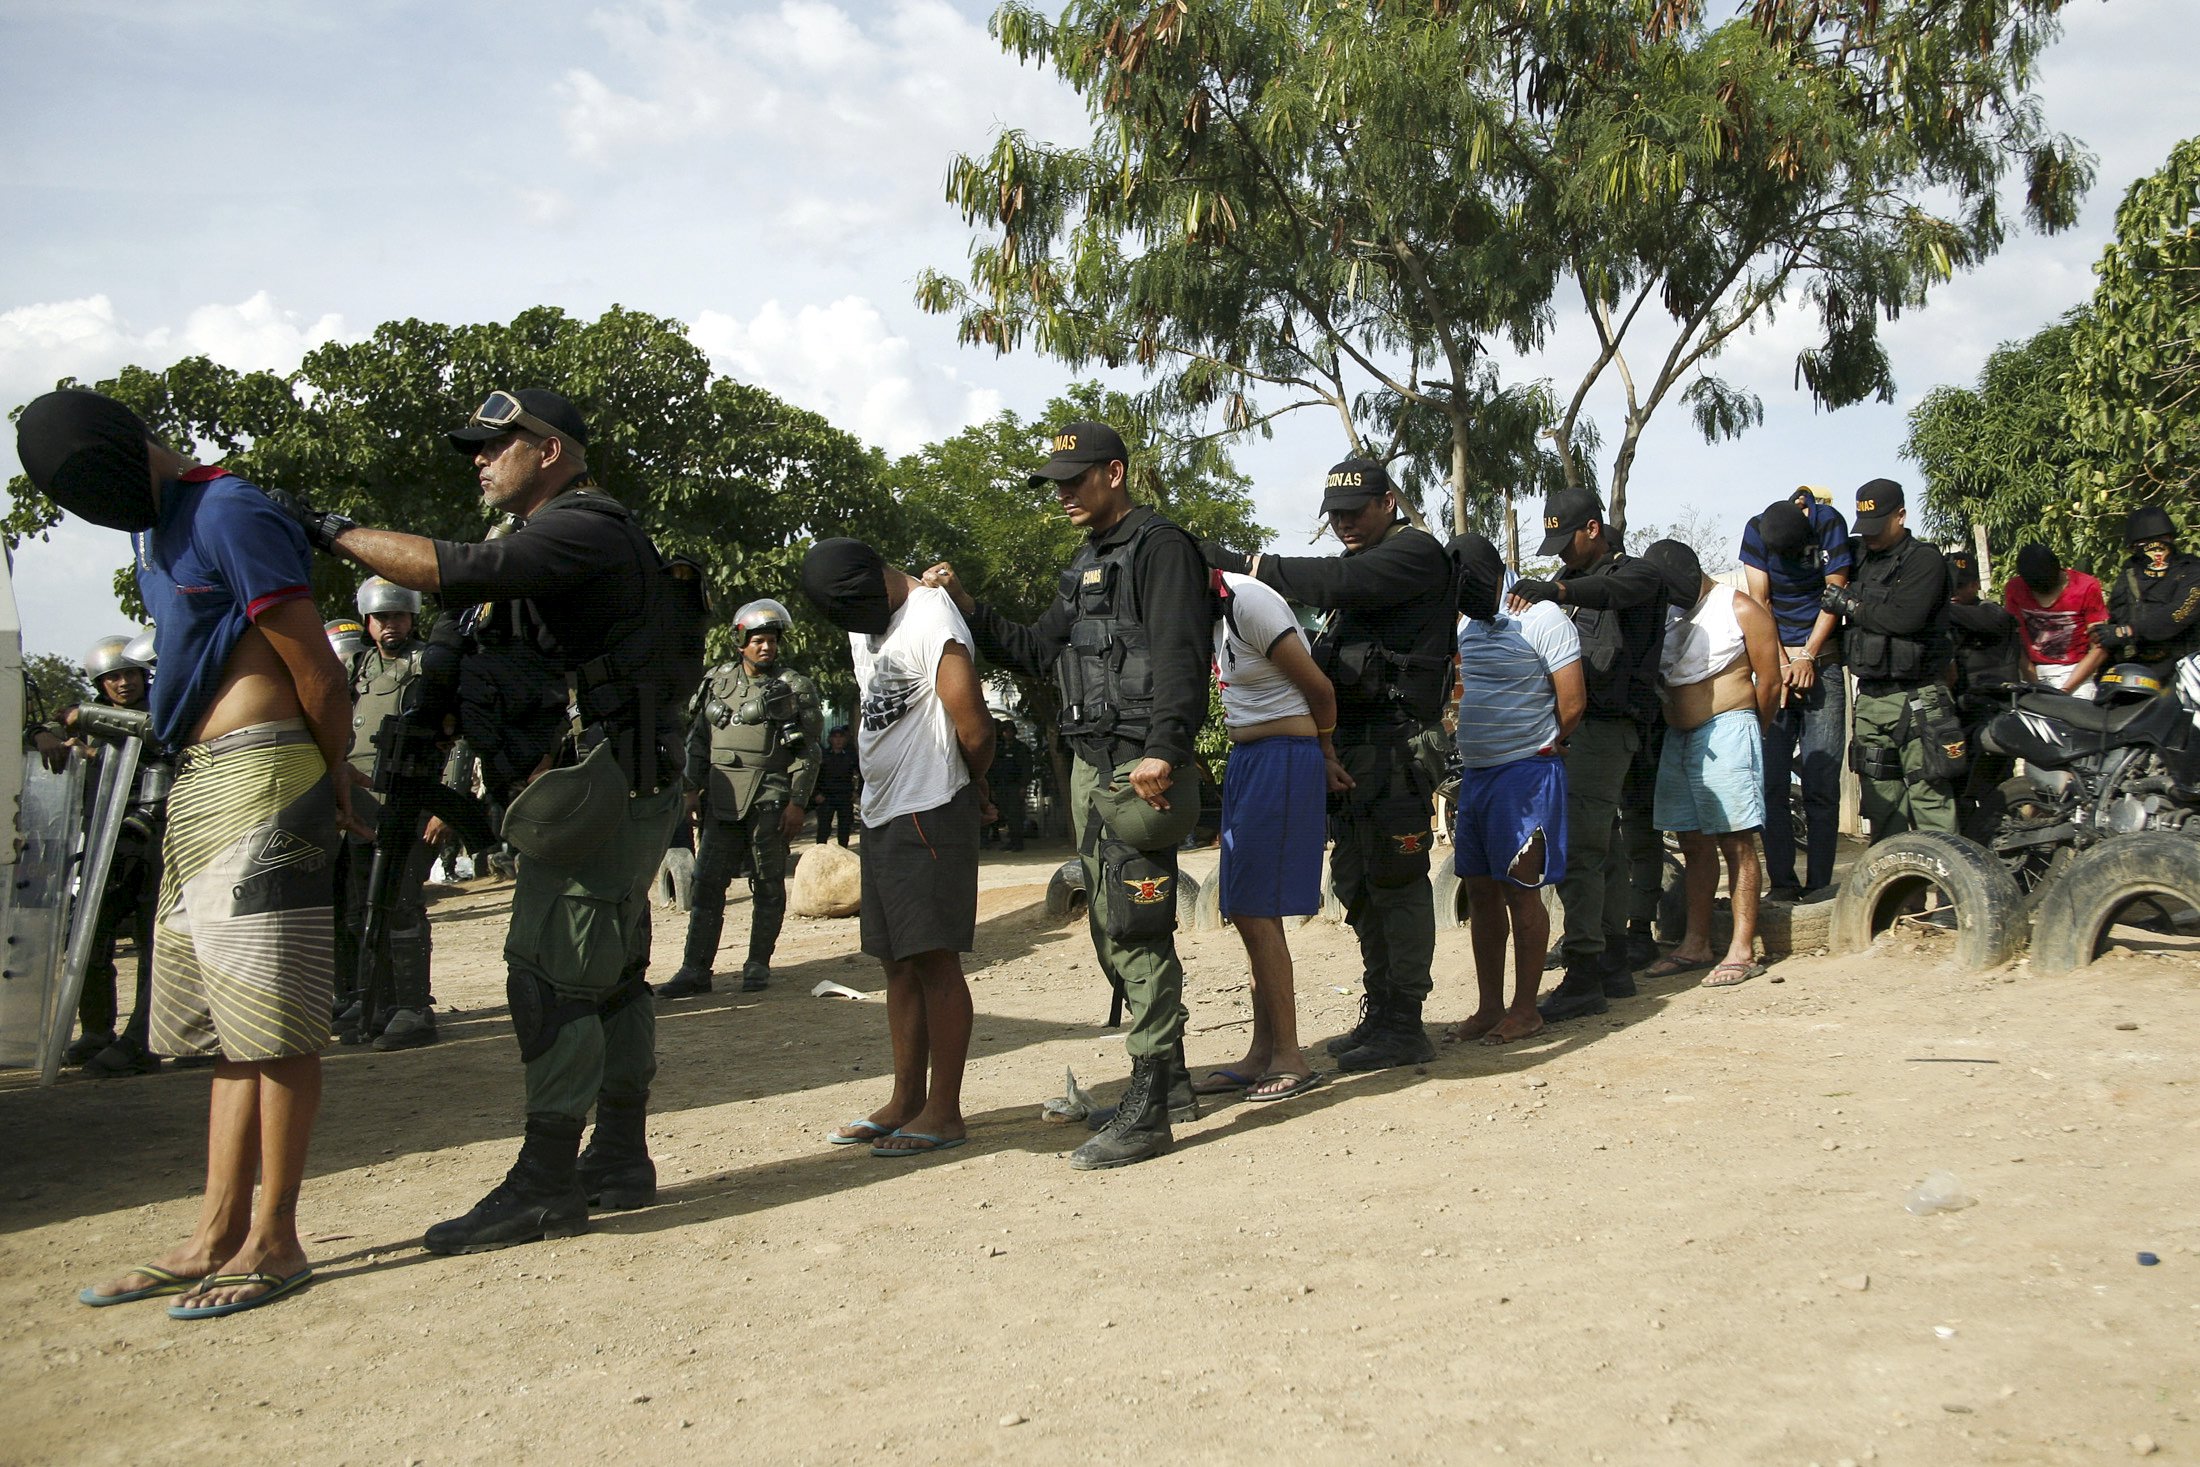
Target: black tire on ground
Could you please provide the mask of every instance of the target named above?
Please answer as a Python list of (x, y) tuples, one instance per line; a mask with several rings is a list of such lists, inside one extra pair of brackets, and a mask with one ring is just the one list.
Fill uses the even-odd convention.
[(1833, 953), (1860, 953), (1896, 919), (1907, 901), (1929, 889), (1938, 889), (1954, 907), (1957, 959), (1965, 968), (1984, 969), (1999, 966), (2023, 951), (2030, 932), (2022, 892), (1992, 852), (1963, 837), (1939, 832), (1910, 831), (1875, 844), (1856, 859), (1834, 900), (1827, 943)]
[(1046, 908), (1050, 916), (1059, 919), (1066, 919), (1079, 914), (1085, 909), (1088, 899), (1083, 868), (1080, 860), (1073, 858), (1063, 863), (1049, 880), (1046, 896)]
[(2119, 912), (2135, 901), (2154, 896), (2173, 914), (2180, 908), (2200, 908), (2200, 840), (2170, 831), (2145, 831), (2111, 838), (2075, 857), (2039, 900), (2031, 965), (2042, 974), (2062, 974), (2086, 966), (2099, 956)]

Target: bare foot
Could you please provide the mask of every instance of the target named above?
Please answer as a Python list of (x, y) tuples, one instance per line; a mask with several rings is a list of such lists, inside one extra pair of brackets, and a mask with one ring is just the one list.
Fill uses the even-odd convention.
[(1481, 1038), (1480, 1042), (1487, 1046), (1497, 1046), (1531, 1037), (1544, 1029), (1545, 1025), (1539, 1013), (1532, 1008), (1523, 1013), (1508, 1011), (1502, 1020)]
[[(180, 1278), (197, 1279), (214, 1272), (217, 1263), (236, 1246), (226, 1242), (203, 1244), (194, 1239), (151, 1260), (151, 1265)], [(92, 1289), (99, 1297), (112, 1297), (165, 1282), (139, 1269), (133, 1269)]]
[[(280, 1244), (260, 1245), (248, 1239), (246, 1245), (213, 1270), (213, 1276), (233, 1276), (256, 1273), (286, 1279), (310, 1267), (310, 1262), (298, 1241), (294, 1238)], [(270, 1292), (274, 1285), (258, 1282), (209, 1287), (205, 1282), (176, 1301), (177, 1307), (200, 1308), (242, 1301)]]
[(1489, 1011), (1477, 1010), (1473, 1015), (1446, 1028), (1442, 1037), (1448, 1043), (1479, 1040), (1496, 1028), (1504, 1018), (1504, 1010)]

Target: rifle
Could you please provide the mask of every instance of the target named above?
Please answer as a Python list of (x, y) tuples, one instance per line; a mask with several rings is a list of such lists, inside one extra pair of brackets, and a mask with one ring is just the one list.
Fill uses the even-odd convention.
[(424, 817), (435, 816), (456, 833), (470, 852), (480, 854), (496, 842), (484, 804), (469, 793), (442, 785), (443, 756), (458, 733), (459, 665), (466, 643), (469, 618), (446, 615), (430, 633), (418, 676), (409, 684), (401, 711), (386, 716), (371, 739), (376, 752), (371, 788), (381, 802), (374, 835), (365, 917), (359, 945), (359, 1021), (341, 1035), (345, 1044), (361, 1043), (372, 1035), (375, 1015), (384, 998), (385, 960), (389, 916)]

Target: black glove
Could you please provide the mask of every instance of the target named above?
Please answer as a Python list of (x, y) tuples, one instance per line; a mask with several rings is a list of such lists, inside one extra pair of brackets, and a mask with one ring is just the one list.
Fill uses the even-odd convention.
[(1201, 538), (1196, 542), (1205, 563), (1209, 568), (1236, 574), (1248, 574), (1250, 570), (1250, 558), (1223, 545), (1220, 541), (1209, 538)]
[(1521, 579), (1515, 581), (1509, 589), (1510, 595), (1530, 604), (1560, 600), (1562, 595), (1559, 585), (1553, 581), (1537, 579)]
[(2130, 625), (2117, 626), (2104, 621), (2091, 624), (2086, 631), (2090, 641), (2095, 648), (2114, 648), (2135, 641), (2134, 629)]
[(271, 503), (300, 526), (312, 547), (320, 551), (333, 553), (337, 536), (356, 527), (354, 520), (337, 513), (320, 511), (284, 490), (260, 487)]
[(1820, 598), (1820, 605), (1825, 610), (1844, 617), (1852, 616), (1861, 604), (1858, 595), (1847, 586), (1828, 583), (1823, 589)]

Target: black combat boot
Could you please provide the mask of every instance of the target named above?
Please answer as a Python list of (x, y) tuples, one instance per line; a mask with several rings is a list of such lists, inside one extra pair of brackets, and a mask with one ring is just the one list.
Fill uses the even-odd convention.
[(655, 995), (658, 1000), (675, 1000), (712, 991), (713, 975), (707, 967), (684, 965), (666, 982), (655, 987)]
[(594, 1132), (575, 1164), (579, 1181), (589, 1205), (605, 1210), (624, 1210), (651, 1206), (656, 1198), (656, 1170), (647, 1150), (645, 1132), (647, 1093), (638, 1100), (599, 1099)]
[(421, 1047), (435, 1042), (438, 1036), (424, 973), (415, 977), (398, 979), (391, 1006), (380, 1026), (381, 1031), (372, 1042), (373, 1050), (385, 1052)]
[[(1172, 1123), (1182, 1123), (1199, 1119), (1201, 1114), (1197, 1095), (1193, 1088), (1181, 1040), (1174, 1047), (1169, 1059), (1170, 1071), (1167, 1089), (1169, 1117)], [(1087, 1129), (1098, 1133), (1113, 1120), (1118, 1107), (1096, 1108), (1088, 1114), (1086, 1121)]]
[(1559, 985), (1541, 998), (1538, 1007), (1539, 1014), (1547, 1022), (1560, 1022), (1577, 1018), (1604, 1014), (1609, 1007), (1605, 992), (1605, 963), (1601, 954), (1596, 957), (1569, 964)]
[(757, 992), (767, 990), (770, 983), (770, 970), (768, 962), (751, 957), (744, 965), (742, 972), (741, 992)]
[(1363, 994), (1359, 1019), (1351, 1030), (1327, 1041), (1324, 1049), (1333, 1056), (1340, 1056), (1365, 1044), (1380, 1025), (1384, 1006), (1372, 993)]
[(1165, 1153), (1173, 1144), (1166, 1097), (1169, 1062), (1165, 1056), (1134, 1057), (1130, 1083), (1115, 1113), (1104, 1129), (1072, 1153), (1071, 1167), (1081, 1170), (1108, 1169), (1127, 1165)]
[(422, 1245), (430, 1252), (449, 1255), (482, 1252), (544, 1239), (578, 1235), (588, 1228), (588, 1204), (574, 1169), (583, 1126), (579, 1120), (551, 1114), (529, 1114), (521, 1153), (505, 1178), (464, 1216), (434, 1225), (426, 1232)]
[(1361, 1045), (1338, 1056), (1338, 1068), (1344, 1072), (1362, 1072), (1426, 1063), (1435, 1057), (1434, 1047), (1427, 1035), (1422, 1018), (1422, 1003), (1417, 1000), (1393, 998), (1383, 1005), (1381, 1022)]
[(1629, 944), (1623, 942), (1616, 946), (1609, 944), (1604, 955), (1605, 965), (1601, 983), (1602, 994), (1607, 1000), (1637, 997), (1637, 987), (1633, 976), (1634, 968)]

